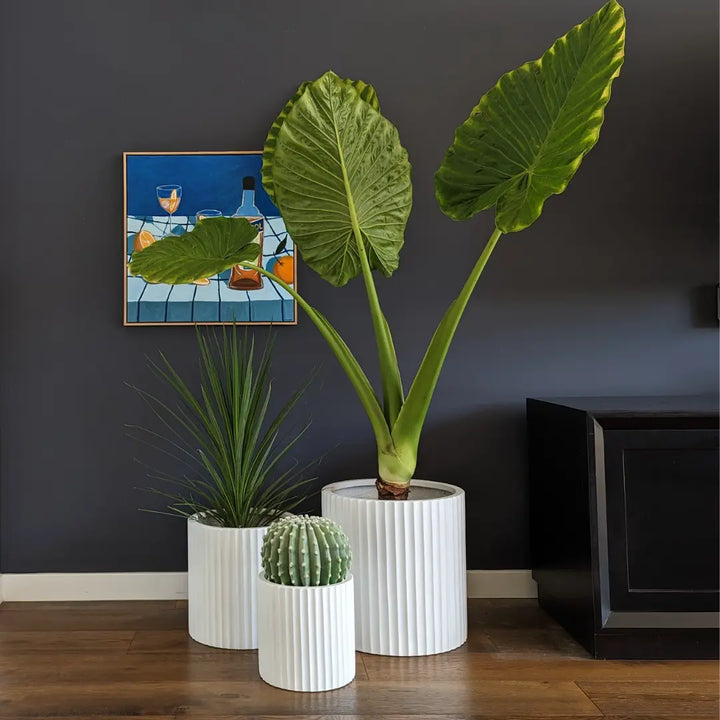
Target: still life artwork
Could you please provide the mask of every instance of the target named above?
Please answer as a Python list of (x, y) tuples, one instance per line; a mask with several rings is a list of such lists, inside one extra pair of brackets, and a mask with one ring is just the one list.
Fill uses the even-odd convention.
[[(278, 282), (257, 271), (236, 264), (217, 272), (217, 264), (245, 261), (262, 268), (294, 288), (296, 261), (293, 242), (286, 230), (279, 212), (263, 188), (261, 178), (262, 152), (188, 153), (124, 153), (125, 218), (125, 288), (124, 325), (237, 324), (296, 324), (297, 310), (295, 300)], [(242, 218), (248, 222), (230, 221), (226, 218)], [(151, 246), (153, 250), (140, 257)]]

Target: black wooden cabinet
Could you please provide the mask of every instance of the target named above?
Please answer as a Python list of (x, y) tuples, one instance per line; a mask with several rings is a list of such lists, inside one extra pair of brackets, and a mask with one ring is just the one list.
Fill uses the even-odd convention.
[(531, 511), (532, 563), (541, 605), (597, 658), (709, 658), (718, 656), (719, 555), (718, 462), (718, 414), (716, 398), (593, 398), (527, 399)]

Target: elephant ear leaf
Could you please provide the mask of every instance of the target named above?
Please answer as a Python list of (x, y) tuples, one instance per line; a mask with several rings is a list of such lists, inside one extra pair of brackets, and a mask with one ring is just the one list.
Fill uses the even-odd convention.
[(404, 230), (412, 203), (410, 165), (395, 128), (377, 109), (377, 97), (372, 87), (358, 81), (344, 80), (330, 71), (307, 86), (295, 100), (277, 129), (271, 129), (264, 151), (263, 182), (269, 177), (276, 202), (288, 230), (306, 263), (331, 284), (342, 286), (362, 271), (360, 247), (367, 255), (370, 266), (388, 276), (397, 268)]
[[(263, 152), (262, 183), (264, 188), (273, 202), (276, 202), (272, 174), (272, 168), (275, 148), (278, 134), (282, 125), (293, 106), (311, 83), (303, 82), (299, 87), (297, 91), (288, 101), (273, 123), (268, 133)], [(345, 83), (355, 88), (362, 99), (370, 104), (375, 110), (379, 112), (379, 102), (374, 87), (360, 80), (354, 81), (347, 79)]]
[(294, 104), (302, 95), (310, 82), (303, 82), (299, 87), (296, 93), (290, 98), (273, 123), (267, 135), (263, 152), (262, 177), (262, 183), (263, 187), (273, 202), (276, 203), (274, 188), (272, 177), (272, 168), (275, 148), (277, 141), (277, 137), (281, 127)]
[(380, 110), (379, 101), (374, 87), (360, 80), (354, 81), (348, 79), (344, 82), (353, 86), (362, 99), (373, 107), (373, 109), (379, 112)]
[(256, 241), (258, 229), (244, 218), (206, 218), (198, 223), (193, 231), (177, 236), (170, 236), (157, 241), (140, 251), (134, 251), (128, 267), (132, 275), (141, 275), (147, 282), (174, 284), (188, 283), (214, 275), (242, 262), (256, 262), (259, 252), (259, 245)]
[(614, 0), (610, 0), (599, 11), (558, 39), (542, 57), (502, 76), (496, 86), (483, 96), (466, 121), (457, 129), (454, 141), (435, 176), (436, 195), (442, 210), (453, 219), (464, 220), (485, 209), (496, 206), (496, 227), (504, 233), (515, 232), (526, 228), (540, 216), (545, 200), (551, 195), (563, 192), (586, 154), (597, 142), (613, 80), (618, 76), (624, 57), (625, 19), (622, 7)]

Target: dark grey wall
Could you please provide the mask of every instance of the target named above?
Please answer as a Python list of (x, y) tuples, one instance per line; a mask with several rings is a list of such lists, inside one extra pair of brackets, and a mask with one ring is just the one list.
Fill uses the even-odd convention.
[[(600, 0), (312, 0), (294, 1), (167, 0), (5, 0), (0, 9), (0, 159), (2, 250), (0, 267), (2, 474), (1, 567), (4, 572), (177, 570), (185, 567), (183, 522), (137, 512), (144, 471), (133, 462), (134, 446), (123, 436), (123, 424), (148, 419), (124, 381), (150, 386), (144, 355), (161, 349), (188, 370), (193, 364), (194, 340), (191, 328), (123, 328), (121, 272), (122, 218), (121, 151), (127, 151), (259, 149), (274, 115), (299, 83), (328, 69), (375, 84), (385, 113), (398, 127), (413, 164), (415, 200), (399, 272), (379, 289), (398, 344), (400, 364), (409, 379), (435, 324), (462, 283), (492, 227), (490, 213), (459, 225), (442, 216), (434, 200), (432, 178), (456, 127), (500, 74), (542, 53), (554, 38), (595, 10)], [(525, 396), (616, 394), (685, 394), (717, 390), (717, 333), (707, 289), (717, 281), (717, 6), (715, 0), (627, 0), (628, 42), (626, 66), (615, 88), (600, 141), (564, 195), (550, 200), (540, 221), (528, 231), (502, 240), (468, 309), (438, 388), (421, 449), (418, 476), (457, 483), (468, 492), (470, 568), (528, 567), (524, 409)], [(278, 329), (279, 397), (316, 364), (323, 363), (322, 379), (307, 402), (315, 422), (300, 455), (307, 458), (332, 447), (317, 484), (374, 473), (372, 434), (351, 389), (312, 326), (301, 316), (299, 327)], [(359, 282), (338, 292), (301, 268), (301, 286), (308, 299), (335, 320), (362, 361), (374, 368), (371, 330)]]

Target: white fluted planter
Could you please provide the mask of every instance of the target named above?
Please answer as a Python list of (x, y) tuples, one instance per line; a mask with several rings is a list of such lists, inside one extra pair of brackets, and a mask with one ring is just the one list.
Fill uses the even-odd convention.
[(209, 646), (228, 649), (257, 649), (257, 578), (261, 567), (260, 552), (263, 538), (267, 531), (267, 527), (249, 528), (227, 528), (204, 524), (195, 517), (188, 519), (188, 623), (190, 636), (196, 641)]
[(259, 674), (265, 682), (281, 689), (310, 692), (332, 690), (350, 683), (355, 677), (354, 607), (353, 579), (350, 575), (344, 582), (331, 585), (303, 587), (282, 585), (265, 580), (262, 572), (258, 578), (258, 654)]
[(322, 514), (338, 523), (349, 537), (353, 556), (351, 569), (355, 579), (356, 645), (358, 651), (383, 655), (406, 656), (429, 655), (449, 651), (463, 644), (467, 638), (467, 608), (465, 522), (465, 495), (461, 488), (448, 484), (419, 480), (412, 480), (410, 499), (403, 501), (378, 500), (373, 479), (336, 482), (322, 489)]

